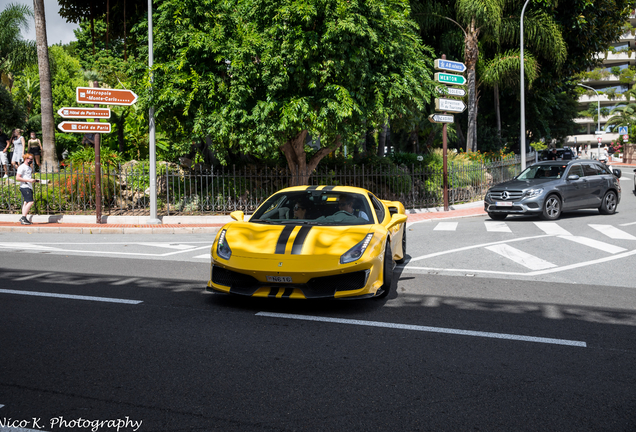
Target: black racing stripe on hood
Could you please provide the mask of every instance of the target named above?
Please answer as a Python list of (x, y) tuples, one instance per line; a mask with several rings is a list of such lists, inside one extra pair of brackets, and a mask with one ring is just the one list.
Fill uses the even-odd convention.
[(318, 186), (310, 186), (305, 190), (310, 191), (312, 191), (317, 189)]
[(301, 254), (302, 248), (308, 234), (312, 227), (308, 226), (302, 226), (295, 238), (292, 248), (291, 254), (297, 255)]
[(275, 254), (284, 254), (285, 252), (287, 242), (291, 234), (295, 227), (296, 226), (290, 225), (286, 225), (282, 231), (278, 239), (276, 247)]
[(331, 191), (336, 187), (334, 186), (327, 186), (323, 188), (322, 191)]

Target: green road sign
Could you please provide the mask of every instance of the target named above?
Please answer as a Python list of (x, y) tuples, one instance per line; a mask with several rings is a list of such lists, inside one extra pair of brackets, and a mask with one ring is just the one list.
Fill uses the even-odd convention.
[(452, 74), (444, 73), (434, 73), (434, 80), (441, 83), (448, 84), (459, 85), (463, 85), (466, 83), (466, 79), (464, 76)]

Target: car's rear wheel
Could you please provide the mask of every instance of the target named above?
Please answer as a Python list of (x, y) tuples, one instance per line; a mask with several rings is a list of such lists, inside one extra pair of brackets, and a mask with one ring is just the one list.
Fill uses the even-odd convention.
[(599, 208), (599, 213), (606, 215), (614, 214), (616, 212), (617, 204), (617, 194), (613, 191), (608, 191), (605, 195)]
[(393, 277), (393, 271), (394, 263), (392, 257), (391, 248), (389, 242), (387, 241), (385, 248), (383, 268), (383, 284), (380, 289), (380, 294), (378, 294), (376, 298), (385, 298), (390, 293)]
[(399, 265), (400, 264), (404, 263), (406, 256), (407, 241), (406, 234), (406, 225), (403, 226), (402, 245), (402, 258), (396, 261)]
[(551, 220), (555, 220), (559, 218), (561, 214), (562, 208), (562, 204), (561, 200), (558, 196), (553, 194), (547, 197), (544, 203), (542, 215), (544, 219)]
[(507, 216), (507, 214), (505, 213), (495, 213), (489, 212), (488, 215), (492, 220), (504, 220)]

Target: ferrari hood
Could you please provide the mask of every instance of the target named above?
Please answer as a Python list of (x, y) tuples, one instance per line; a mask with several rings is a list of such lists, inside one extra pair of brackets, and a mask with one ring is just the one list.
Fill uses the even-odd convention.
[(237, 257), (264, 258), (270, 258), (283, 255), (291, 256), (306, 255), (317, 256), (331, 255), (340, 256), (363, 239), (372, 229), (372, 225), (344, 226), (290, 225), (274, 225), (244, 222), (234, 222), (226, 226), (226, 241), (232, 251), (232, 255)]

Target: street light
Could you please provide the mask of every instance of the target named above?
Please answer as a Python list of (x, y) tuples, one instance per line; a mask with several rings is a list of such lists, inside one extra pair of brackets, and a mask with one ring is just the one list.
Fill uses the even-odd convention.
[(525, 139), (526, 135), (525, 120), (525, 97), (524, 74), (524, 33), (523, 20), (526, 7), (530, 0), (526, 0), (523, 6), (520, 21), (520, 54), (521, 66), (520, 70), (521, 92), (520, 102), (521, 106), (520, 146), (521, 160), (521, 171), (525, 170), (526, 166), (525, 154), (526, 150), (526, 144)]
[[(597, 90), (589, 86), (584, 85), (579, 83), (577, 85), (591, 90), (595, 92), (597, 96), (598, 107), (597, 112), (597, 118), (598, 124), (597, 129), (597, 133), (601, 133), (600, 122), (600, 114), (601, 116), (600, 107), (600, 96)], [(600, 141), (598, 144), (598, 155), (597, 159), (600, 159)]]
[[(155, 131), (154, 106), (149, 107), (149, 150), (150, 168), (149, 172), (150, 188), (150, 218), (148, 221), (149, 224), (161, 224), (161, 220), (158, 219), (157, 214), (157, 199), (156, 176), (156, 154)], [(153, 36), (152, 13), (152, 0), (148, 0), (148, 45), (149, 51), (148, 55), (150, 79), (151, 85), (150, 91), (152, 91), (153, 75), (152, 76), (153, 58)]]

